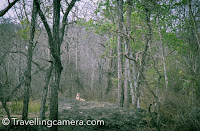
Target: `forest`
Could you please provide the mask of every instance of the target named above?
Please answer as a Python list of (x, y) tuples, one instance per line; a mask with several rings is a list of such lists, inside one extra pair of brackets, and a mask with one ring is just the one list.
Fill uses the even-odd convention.
[(0, 122), (0, 130), (17, 131), (90, 131), (166, 131), (170, 130), (175, 131), (200, 131), (200, 26), (200, 0), (0, 0)]

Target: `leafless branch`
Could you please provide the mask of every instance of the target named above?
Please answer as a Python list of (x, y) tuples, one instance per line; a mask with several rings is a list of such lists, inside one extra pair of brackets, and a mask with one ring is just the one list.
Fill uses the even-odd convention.
[(8, 13), (8, 11), (12, 6), (16, 4), (16, 2), (20, 1), (19, 0), (15, 0), (11, 3), (9, 3), (9, 5), (4, 9), (0, 11), (0, 17), (4, 16), (6, 13), (7, 11)]
[[(21, 51), (11, 51), (8, 53), (20, 53), (27, 57), (27, 54), (25, 52)], [(41, 68), (40, 65), (38, 63), (32, 60), (32, 63), (36, 65), (40, 70), (43, 70), (42, 66)]]

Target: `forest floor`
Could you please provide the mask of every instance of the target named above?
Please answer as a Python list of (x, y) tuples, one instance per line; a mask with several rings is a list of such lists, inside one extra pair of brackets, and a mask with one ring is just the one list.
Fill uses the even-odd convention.
[[(59, 120), (69, 120), (71, 123), (71, 125), (60, 126), (58, 127), (59, 131), (90, 131), (94, 130), (105, 131), (123, 131), (144, 130), (149, 130), (150, 128), (147, 129), (147, 124), (148, 124), (146, 119), (147, 115), (145, 110), (140, 109), (138, 110), (130, 109), (119, 107), (117, 105), (106, 102), (97, 102), (79, 101), (71, 99), (69, 99), (59, 98)], [(12, 130), (22, 130), (22, 126), (14, 126), (13, 125)], [(99, 124), (97, 125), (85, 125), (88, 120), (94, 124), (96, 122)], [(35, 115), (33, 114), (28, 118), (30, 119), (34, 119), (34, 117), (38, 117), (38, 113), (35, 113)], [(28, 129), (31, 130), (37, 130), (37, 126), (29, 126)], [(92, 120), (103, 120), (103, 122), (99, 123), (98, 122)], [(48, 130), (48, 127), (45, 127), (44, 130)], [(74, 125), (74, 122), (76, 123), (80, 125)], [(1, 131), (4, 128), (1, 128), (2, 126), (0, 127)], [(48, 116), (49, 112), (47, 115)]]
[(60, 113), (59, 112), (60, 119), (71, 120), (82, 120), (85, 122), (88, 120), (102, 120), (104, 121), (104, 125), (93, 125), (66, 126), (62, 126), (58, 128), (61, 130), (65, 130), (67, 129), (76, 131), (79, 130), (102, 130), (117, 131), (117, 130), (121, 131), (125, 130), (127, 131), (138, 130), (146, 124), (145, 117), (146, 119), (146, 114), (144, 110), (136, 110), (123, 108), (119, 107), (116, 105), (106, 102), (85, 102), (81, 101), (71, 100), (60, 99), (59, 107)]

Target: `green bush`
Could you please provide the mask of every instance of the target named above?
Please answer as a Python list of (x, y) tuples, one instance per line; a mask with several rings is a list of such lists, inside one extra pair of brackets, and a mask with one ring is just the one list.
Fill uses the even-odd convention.
[(23, 102), (21, 101), (17, 101), (19, 102), (13, 102), (11, 108), (12, 106), (12, 114), (21, 114), (23, 107)]
[(177, 126), (176, 130), (192, 131), (199, 131), (200, 129), (200, 107), (196, 107), (198, 108), (193, 108), (191, 111), (179, 116), (177, 120)]
[[(21, 114), (23, 109), (23, 101), (19, 101), (17, 102), (13, 102), (12, 107), (12, 114)], [(29, 113), (38, 112), (39, 112), (40, 108), (40, 101), (30, 101), (29, 106)]]
[(29, 113), (39, 112), (40, 110), (40, 103), (41, 105), (40, 101), (30, 101), (29, 106)]

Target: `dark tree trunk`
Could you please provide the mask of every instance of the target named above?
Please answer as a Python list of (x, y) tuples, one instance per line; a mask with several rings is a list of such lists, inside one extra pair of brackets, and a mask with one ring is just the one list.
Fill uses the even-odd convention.
[[(45, 17), (41, 9), (40, 10), (40, 5), (38, 1), (39, 0), (35, 0), (37, 1), (36, 4), (40, 18), (41, 18), (47, 32), (48, 38), (48, 42), (50, 47), (50, 51), (53, 58), (52, 59), (53, 64), (52, 75), (52, 82), (50, 86), (50, 120), (58, 120), (58, 92), (60, 81), (61, 72), (63, 68), (61, 63), (60, 54), (60, 48), (63, 41), (63, 39), (66, 23), (67, 25), (67, 17), (70, 11), (74, 5), (77, 0), (72, 0), (65, 12), (63, 17), (62, 26), (60, 30), (60, 9), (61, 5), (60, 4), (60, 0), (53, 0), (53, 35)], [(55, 125), (53, 125), (50, 129), (50, 130), (55, 131), (59, 130), (57, 129), (59, 128)]]
[[(6, 97), (2, 88), (2, 84), (0, 82), (0, 93), (1, 95), (0, 100), (2, 104), (2, 105), (5, 110), (7, 114), (8, 119), (11, 121), (10, 111), (9, 110), (6, 104), (6, 98), (4, 97)], [(11, 125), (10, 123), (9, 126), (6, 128), (9, 130)]]
[(23, 107), (22, 118), (23, 120), (27, 120), (28, 118), (28, 113), (29, 97), (29, 90), (31, 86), (31, 75), (32, 59), (32, 53), (33, 43), (35, 30), (36, 20), (37, 12), (35, 4), (35, 2), (33, 2), (33, 6), (32, 15), (31, 23), (30, 38), (28, 48), (27, 64), (27, 67), (25, 75), (26, 79), (25, 77), (25, 89), (23, 103)]
[[(60, 20), (60, 0), (53, 0), (53, 45), (54, 51), (50, 51), (53, 53), (56, 53), (54, 54), (53, 55), (53, 66), (52, 83), (50, 87), (50, 120), (58, 120), (58, 91), (59, 87), (60, 79), (62, 68), (60, 57), (60, 38), (59, 34)], [(51, 128), (52, 131), (57, 131), (58, 129), (59, 128), (55, 125), (54, 124)]]
[[(51, 64), (46, 73), (45, 79), (45, 83), (42, 95), (41, 105), (40, 110), (40, 116), (41, 120), (43, 120), (47, 117), (45, 117), (45, 113), (46, 107), (45, 109), (47, 95), (48, 91), (48, 88), (50, 80), (53, 67), (53, 65)], [(43, 129), (42, 125), (40, 125), (38, 129), (40, 131), (44, 130)]]

